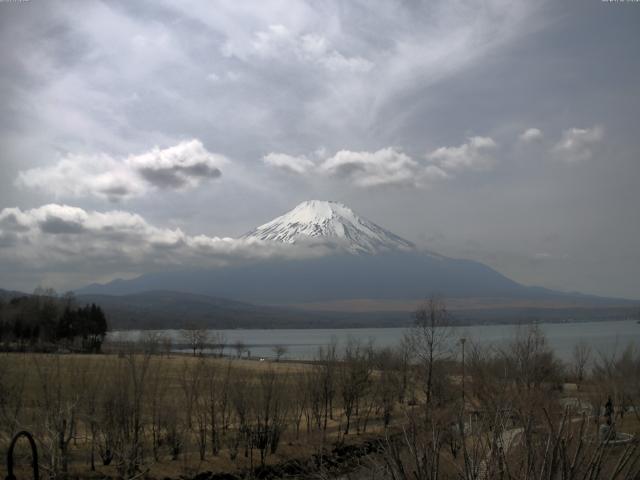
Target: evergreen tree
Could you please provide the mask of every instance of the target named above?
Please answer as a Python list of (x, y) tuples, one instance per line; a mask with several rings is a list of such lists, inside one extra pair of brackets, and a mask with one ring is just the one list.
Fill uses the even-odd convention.
[(34, 296), (13, 298), (7, 302), (0, 302), (0, 343), (13, 349), (12, 342), (17, 348), (22, 349), (27, 345), (41, 345), (33, 348), (48, 348), (47, 345), (62, 343), (70, 349), (75, 345), (85, 352), (99, 352), (107, 332), (107, 320), (103, 311), (97, 304), (92, 304), (81, 307), (76, 307), (74, 298), (69, 294), (62, 298), (52, 295), (50, 291), (39, 289)]
[(74, 334), (75, 322), (76, 314), (68, 307), (66, 307), (58, 321), (56, 335), (57, 340), (69, 341), (73, 338)]

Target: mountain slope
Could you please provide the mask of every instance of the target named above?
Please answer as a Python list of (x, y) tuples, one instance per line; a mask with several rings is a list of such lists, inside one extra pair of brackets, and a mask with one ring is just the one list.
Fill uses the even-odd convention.
[(130, 280), (120, 280), (104, 285), (93, 285), (80, 291), (84, 293), (103, 293), (119, 295), (152, 290), (175, 290), (222, 297), (254, 303), (279, 304), (364, 298), (391, 299), (417, 299), (433, 293), (454, 297), (474, 296), (483, 297), (499, 297), (528, 296), (532, 294), (528, 289), (512, 281), (486, 266), (477, 262), (436, 257), (418, 252), (394, 252), (375, 255), (363, 255), (343, 254), (303, 260), (272, 260), (256, 263), (222, 267), (209, 270), (188, 270), (152, 273)]
[(343, 246), (345, 250), (351, 253), (360, 253), (375, 254), (387, 251), (408, 250), (415, 248), (412, 243), (388, 231), (374, 223), (357, 215), (349, 208), (342, 203), (327, 201), (312, 200), (303, 202), (290, 211), (259, 227), (244, 235), (243, 238), (254, 238), (262, 240), (290, 243), (303, 242), (310, 240), (321, 240), (336, 243)]
[[(309, 258), (284, 260), (276, 258), (228, 265), (211, 269), (184, 269), (146, 274), (132, 280), (117, 280), (105, 285), (90, 285), (77, 293), (121, 295), (156, 290), (171, 290), (232, 299), (245, 302), (280, 305), (362, 299), (389, 300), (413, 300), (436, 294), (451, 298), (517, 299), (573, 301), (599, 303), (599, 299), (523, 286), (485, 265), (475, 261), (449, 258), (430, 252), (420, 251), (409, 242), (368, 220), (359, 217), (347, 207), (337, 202), (310, 201), (302, 203), (289, 212), (247, 233), (244, 237), (288, 244), (301, 244), (310, 250), (323, 243), (334, 243), (343, 248), (329, 249), (334, 253)], [(602, 299), (606, 303), (612, 299)]]
[[(394, 309), (353, 311), (349, 310), (319, 311), (317, 305), (302, 308), (262, 306), (201, 295), (172, 291), (150, 291), (121, 296), (109, 295), (81, 295), (77, 297), (78, 304), (97, 303), (106, 312), (110, 330), (129, 329), (153, 329), (203, 327), (219, 329), (240, 328), (349, 328), (367, 327), (402, 327), (411, 325), (412, 312), (418, 304), (417, 299), (402, 306), (396, 305)], [(636, 306), (623, 304), (613, 305), (572, 305), (573, 298), (569, 297), (569, 302), (550, 304), (532, 302), (500, 304), (492, 301), (492, 306), (480, 304), (464, 305), (452, 299), (447, 302), (455, 321), (461, 324), (492, 323), (509, 323), (525, 321), (566, 321), (567, 317), (578, 321), (623, 319), (638, 311)]]
[(377, 326), (404, 326), (410, 324), (412, 318), (406, 311), (369, 313), (319, 312), (290, 308), (264, 306), (214, 297), (175, 291), (157, 290), (125, 295), (111, 295), (95, 294), (79, 295), (76, 300), (80, 305), (94, 303), (101, 306), (106, 313), (110, 330), (129, 329), (162, 329), (200, 327), (222, 329), (245, 328), (335, 328)]
[(0, 298), (1, 300), (8, 301), (14, 298), (19, 297), (29, 296), (29, 294), (17, 291), (0, 289)]
[(193, 326), (206, 326), (212, 328), (225, 328), (279, 326), (291, 326), (307, 315), (295, 314), (280, 308), (258, 306), (243, 302), (239, 302), (216, 297), (165, 290), (154, 290), (118, 296), (102, 294), (83, 294), (76, 296), (79, 305), (93, 303), (101, 306), (106, 312), (111, 329), (132, 328), (140, 329), (153, 328), (177, 328)]

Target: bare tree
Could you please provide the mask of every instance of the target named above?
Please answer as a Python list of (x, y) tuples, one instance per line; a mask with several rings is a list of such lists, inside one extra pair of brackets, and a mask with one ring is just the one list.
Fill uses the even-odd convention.
[[(299, 439), (301, 422), (304, 415), (308, 410), (310, 393), (307, 382), (307, 377), (303, 374), (299, 374), (292, 377), (290, 390), (292, 393), (292, 397), (290, 402), (292, 418), (296, 433), (296, 440)], [(310, 422), (309, 417), (307, 417), (307, 423)]]
[(169, 448), (169, 452), (172, 460), (177, 460), (183, 451), (185, 439), (185, 428), (179, 413), (178, 407), (174, 404), (170, 403), (163, 409), (162, 415), (163, 417), (162, 421), (165, 434), (164, 441)]
[(238, 340), (234, 342), (233, 347), (235, 349), (237, 358), (240, 358), (245, 350), (246, 350), (246, 346), (244, 342), (242, 340), (238, 339)]
[(173, 344), (172, 339), (170, 336), (165, 334), (161, 336), (160, 340), (162, 352), (165, 356), (169, 357), (171, 353), (173, 348)]
[(228, 388), (228, 380), (229, 376), (224, 374), (215, 363), (210, 362), (206, 364), (205, 379), (205, 387), (206, 393), (205, 400), (208, 423), (209, 443), (211, 447), (211, 451), (214, 456), (219, 454), (221, 439), (221, 430), (224, 434), (225, 418), (225, 413), (227, 408)]
[(161, 344), (161, 336), (158, 332), (149, 331), (144, 334), (141, 339), (139, 343), (142, 351), (152, 355), (155, 355), (159, 353)]
[(215, 332), (211, 339), (212, 347), (217, 351), (217, 356), (222, 357), (224, 356), (224, 351), (227, 345), (227, 339), (223, 332)]
[(516, 337), (511, 343), (507, 350), (502, 352), (505, 358), (505, 365), (512, 379), (518, 388), (530, 391), (539, 389), (543, 382), (558, 382), (561, 367), (543, 332), (537, 325), (530, 325), (517, 331)]
[(288, 351), (287, 347), (283, 345), (277, 345), (273, 346), (272, 350), (276, 358), (276, 362), (279, 362), (280, 360)]
[(109, 382), (105, 387), (105, 394), (100, 425), (102, 430), (102, 438), (100, 453), (103, 459), (103, 463), (107, 464), (114, 460), (119, 474), (130, 478), (140, 473), (144, 462), (143, 449), (145, 421), (145, 410), (146, 400), (149, 393), (149, 367), (152, 357), (149, 353), (141, 354), (131, 350), (114, 360), (110, 367), (111, 373)]
[(572, 367), (574, 376), (578, 382), (583, 381), (586, 371), (587, 366), (591, 359), (592, 351), (590, 345), (583, 341), (581, 341), (575, 345), (572, 354)]
[(407, 339), (415, 356), (420, 362), (424, 376), (424, 385), (427, 410), (430, 406), (433, 398), (434, 370), (436, 363), (449, 355), (448, 342), (453, 333), (451, 326), (450, 317), (443, 299), (433, 295), (422, 303), (415, 312), (415, 324), (409, 333)]
[(349, 434), (351, 423), (352, 415), (359, 413), (360, 402), (365, 393), (368, 386), (369, 386), (372, 369), (370, 349), (365, 347), (356, 339), (350, 338), (347, 343), (343, 359), (338, 365), (338, 372), (340, 393), (342, 398), (343, 412), (345, 417), (346, 423), (344, 431), (345, 435)]
[(151, 435), (151, 444), (153, 459), (158, 462), (160, 458), (160, 447), (162, 443), (163, 417), (163, 411), (165, 407), (165, 402), (168, 383), (168, 378), (165, 372), (166, 360), (161, 357), (151, 363), (149, 373), (149, 400), (148, 404)]
[(227, 439), (232, 443), (227, 444), (232, 455), (236, 456), (240, 441), (244, 441), (244, 454), (246, 458), (252, 451), (254, 446), (251, 439), (249, 424), (249, 417), (251, 413), (252, 402), (253, 398), (249, 391), (250, 386), (246, 371), (242, 370), (236, 370), (230, 380), (230, 400), (234, 410), (236, 427), (238, 434)]
[[(410, 381), (411, 369), (411, 365), (413, 358), (413, 350), (410, 339), (410, 336), (404, 336), (396, 350), (396, 356), (399, 360), (398, 364), (398, 368), (400, 376), (400, 386), (398, 392), (398, 400), (400, 403), (404, 403), (408, 394), (410, 394), (410, 398), (413, 400), (415, 396), (415, 392), (413, 390), (413, 382)], [(412, 391), (409, 392), (410, 387)]]
[(81, 401), (81, 418), (84, 422), (86, 428), (88, 428), (90, 445), (89, 462), (91, 471), (95, 471), (95, 465), (98, 437), (99, 439), (99, 423), (100, 419), (99, 410), (100, 400), (103, 394), (103, 388), (105, 372), (105, 366), (104, 362), (86, 359), (85, 362), (90, 362), (89, 371), (86, 384), (84, 386), (84, 394)]
[[(557, 363), (539, 329), (529, 328), (517, 336), (508, 348), (500, 352), (472, 346), (468, 362), (473, 400), (478, 406), (476, 420), (465, 424), (459, 415), (460, 410), (435, 405), (429, 413), (432, 419), (429, 423), (421, 421), (419, 410), (406, 410), (407, 419), (399, 436), (389, 436), (382, 456), (389, 476), (395, 480), (416, 479), (460, 478), (465, 480), (488, 479), (544, 478), (549, 480), (606, 479), (629, 480), (640, 476), (640, 443), (632, 441), (626, 445), (612, 446), (608, 437), (598, 442), (597, 437), (587, 432), (587, 417), (560, 405), (558, 396), (554, 392), (554, 379), (557, 375)], [(636, 368), (627, 353), (627, 360), (616, 356), (614, 360), (596, 365), (596, 374), (611, 375), (618, 360), (631, 368), (625, 372), (628, 377)], [(453, 419), (455, 428), (450, 428)]]
[[(20, 374), (9, 367), (8, 359), (9, 355), (1, 354), (0, 363), (0, 441), (4, 435), (7, 442), (11, 439), (18, 429), (20, 416), (22, 412), (24, 405), (23, 397), (25, 389), (25, 376)], [(21, 357), (20, 362), (24, 361)]]
[(76, 371), (70, 372), (63, 366), (59, 356), (53, 356), (49, 358), (33, 357), (34, 366), (37, 373), (39, 392), (37, 403), (40, 410), (44, 414), (43, 423), (45, 451), (49, 460), (48, 470), (52, 478), (60, 477), (64, 478), (68, 477), (70, 457), (69, 448), (77, 433), (77, 421), (82, 397), (86, 392), (85, 386), (86, 378), (86, 364), (75, 364)]
[(205, 459), (208, 440), (209, 414), (209, 406), (206, 391), (206, 365), (202, 361), (200, 374), (201, 378), (197, 383), (198, 388), (197, 389), (194, 400), (194, 406), (195, 422), (194, 427), (199, 456), (201, 462)]
[(333, 403), (336, 391), (337, 340), (332, 339), (331, 343), (325, 348), (321, 347), (319, 348), (316, 362), (317, 382), (319, 398), (319, 406), (321, 410), (322, 424), (322, 430), (326, 433), (329, 418), (333, 418)]
[(201, 355), (208, 342), (209, 336), (208, 332), (206, 329), (193, 326), (189, 326), (182, 330), (181, 333), (182, 338), (192, 351), (194, 356)]
[(202, 358), (194, 363), (187, 360), (183, 362), (180, 374), (179, 382), (182, 390), (184, 403), (183, 403), (186, 422), (189, 429), (191, 429), (194, 415), (195, 406), (201, 390), (203, 386), (204, 376), (204, 364)]
[(283, 388), (286, 382), (285, 376), (270, 369), (260, 373), (258, 379), (257, 390), (254, 397), (256, 401), (252, 410), (254, 418), (250, 427), (251, 443), (259, 450), (261, 465), (264, 465), (266, 457), (270, 454), (275, 454), (279, 445), (280, 438), (286, 426), (287, 411)]
[(385, 430), (388, 428), (396, 402), (402, 402), (404, 393), (402, 389), (406, 389), (406, 381), (404, 378), (404, 360), (402, 357), (402, 353), (396, 350), (386, 349), (377, 353), (375, 360), (375, 369), (379, 376), (373, 381), (375, 390), (372, 395), (376, 403), (377, 413), (381, 414)]
[(597, 388), (592, 400), (602, 406), (606, 398), (611, 397), (615, 407), (615, 413), (620, 421), (624, 421), (624, 416), (630, 409), (640, 421), (640, 414), (638, 407), (640, 403), (640, 349), (630, 343), (622, 352), (613, 352), (609, 355), (601, 354), (594, 363), (593, 374)]

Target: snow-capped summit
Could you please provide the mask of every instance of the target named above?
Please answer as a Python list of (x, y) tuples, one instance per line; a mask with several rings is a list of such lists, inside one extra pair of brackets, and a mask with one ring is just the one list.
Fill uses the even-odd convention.
[(353, 253), (366, 253), (373, 254), (391, 250), (405, 250), (415, 248), (412, 243), (355, 214), (351, 209), (340, 202), (313, 200), (301, 203), (292, 210), (244, 235), (243, 238), (253, 238), (290, 243), (312, 239), (317, 240), (324, 240), (337, 243)]

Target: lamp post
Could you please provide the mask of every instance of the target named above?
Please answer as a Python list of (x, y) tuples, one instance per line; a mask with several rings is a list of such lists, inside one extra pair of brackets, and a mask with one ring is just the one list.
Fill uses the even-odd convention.
[(462, 350), (462, 406), (464, 412), (465, 404), (465, 347), (466, 339), (467, 338), (463, 337), (459, 339), (461, 344)]

